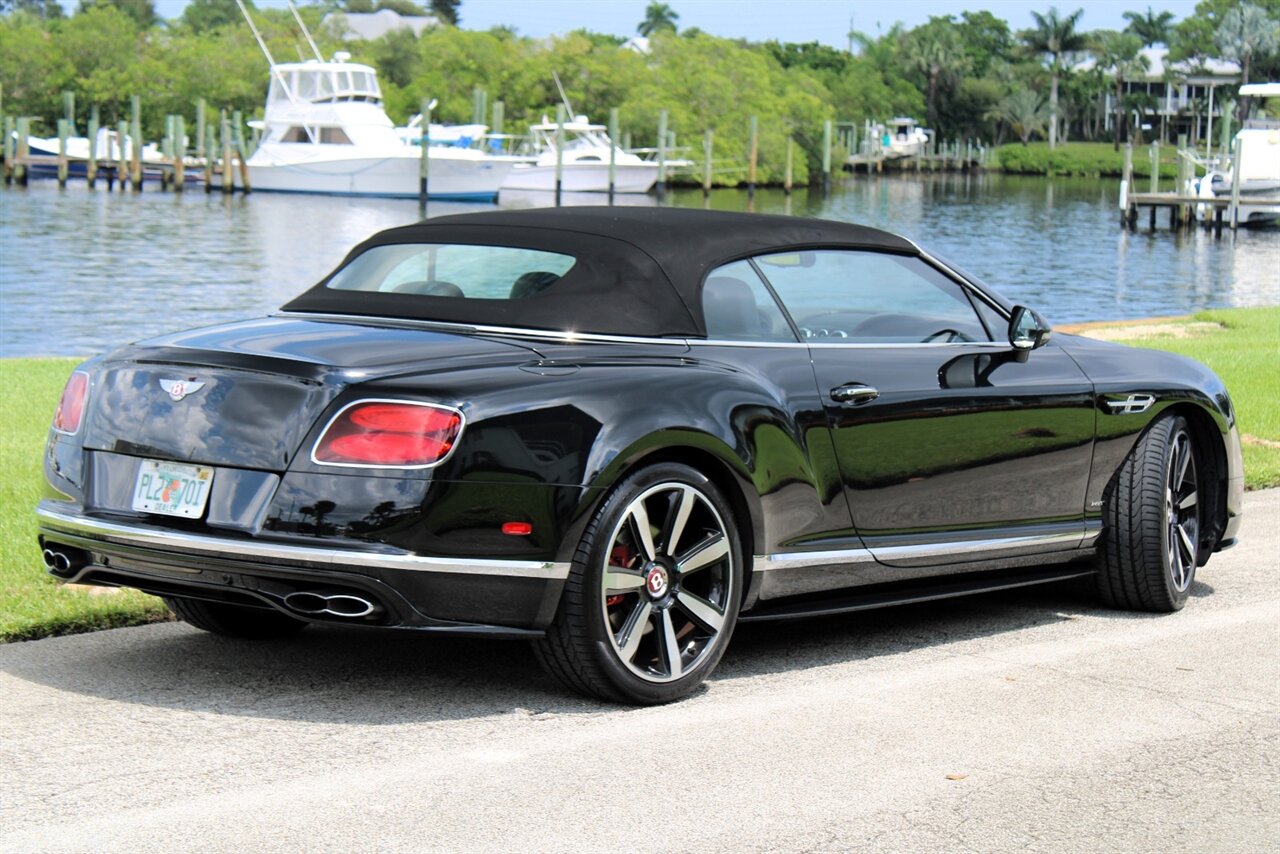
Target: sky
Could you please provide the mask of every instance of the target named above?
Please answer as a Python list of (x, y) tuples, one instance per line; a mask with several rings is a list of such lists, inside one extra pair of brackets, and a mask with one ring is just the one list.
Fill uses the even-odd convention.
[[(1045, 12), (1054, 4), (1064, 13), (1084, 9), (1080, 29), (1124, 29), (1123, 11), (1170, 10), (1178, 21), (1192, 14), (1196, 0), (950, 0), (773, 0), (666, 0), (679, 16), (679, 27), (697, 27), (713, 35), (759, 41), (820, 42), (845, 49), (851, 20), (855, 29), (874, 36), (900, 21), (909, 29), (926, 21), (929, 17), (985, 9), (1008, 21), (1015, 31), (1032, 25), (1031, 11)], [(464, 29), (486, 29), (498, 25), (512, 26), (523, 36), (543, 37), (580, 28), (623, 36), (633, 36), (650, 0), (463, 0), (460, 10), (461, 24)], [(178, 17), (188, 0), (156, 0), (157, 11), (164, 18)], [(285, 0), (256, 0), (257, 6), (285, 7)]]

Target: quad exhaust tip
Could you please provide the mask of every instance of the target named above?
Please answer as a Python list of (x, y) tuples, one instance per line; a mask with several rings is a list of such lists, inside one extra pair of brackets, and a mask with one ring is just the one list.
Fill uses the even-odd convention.
[(332, 616), (346, 618), (358, 618), (371, 615), (378, 610), (378, 606), (370, 600), (349, 593), (327, 593), (307, 591), (293, 592), (284, 597), (285, 606), (296, 612), (308, 616)]

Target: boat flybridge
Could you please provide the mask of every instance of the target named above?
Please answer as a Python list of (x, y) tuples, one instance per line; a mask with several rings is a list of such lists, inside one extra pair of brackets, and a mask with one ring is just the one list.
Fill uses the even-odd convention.
[(608, 136), (606, 125), (591, 124), (583, 114), (561, 125), (543, 118), (543, 122), (531, 126), (527, 150), (532, 162), (517, 164), (506, 177), (503, 189), (518, 190), (555, 191), (557, 128), (563, 128), (564, 140), (561, 150), (561, 174), (562, 190), (566, 192), (604, 192), (609, 190), (609, 167), (611, 148), (614, 157), (615, 193), (647, 193), (658, 180), (659, 164), (619, 148)]
[[(1240, 196), (1245, 199), (1253, 198), (1261, 200), (1280, 198), (1280, 119), (1258, 115), (1257, 107), (1264, 99), (1280, 97), (1280, 82), (1244, 84), (1237, 93), (1242, 97), (1252, 97), (1255, 109), (1235, 137), (1239, 162)], [(1194, 191), (1200, 198), (1231, 197), (1233, 176), (1236, 172), (1236, 164), (1217, 163), (1195, 182)], [(1280, 205), (1252, 204), (1240, 208), (1240, 221), (1247, 225), (1273, 225), (1280, 221)], [(1208, 219), (1213, 213), (1207, 205), (1199, 205), (1197, 212), (1201, 219)]]
[[(263, 134), (259, 145), (247, 162), (254, 190), (387, 197), (418, 197), (421, 149), (404, 143), (384, 109), (375, 69), (369, 66), (351, 62), (349, 53), (339, 51), (330, 61), (312, 60), (294, 63), (271, 63), (271, 78), (261, 127)], [(494, 200), (513, 163), (470, 148), (438, 148), (430, 148), (429, 187), (431, 199)]]

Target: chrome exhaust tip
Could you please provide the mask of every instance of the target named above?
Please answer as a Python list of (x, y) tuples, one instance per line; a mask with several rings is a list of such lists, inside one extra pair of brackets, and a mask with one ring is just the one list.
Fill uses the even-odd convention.
[(46, 568), (51, 569), (55, 568), (55, 553), (51, 550), (46, 548), (42, 552), (42, 559)]
[(298, 591), (284, 596), (284, 604), (291, 610), (307, 616), (332, 616), (346, 618), (359, 618), (371, 615), (380, 609), (376, 604), (362, 597), (345, 593), (328, 594), (309, 591)]

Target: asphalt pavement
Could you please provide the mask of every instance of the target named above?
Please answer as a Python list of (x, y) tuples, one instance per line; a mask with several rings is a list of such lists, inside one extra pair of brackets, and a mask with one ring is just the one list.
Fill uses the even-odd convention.
[(715, 677), (695, 697), (667, 707), (629, 710), (581, 699), (556, 688), (523, 644), (315, 627), (286, 642), (241, 642), (165, 624), (0, 646), (0, 851), (717, 851), (787, 850), (984, 851), (1275, 851), (1280, 838), (1280, 489), (1248, 494), (1241, 544), (1202, 568), (1186, 609), (1161, 617), (1105, 610), (1080, 582), (809, 621), (741, 626)]

